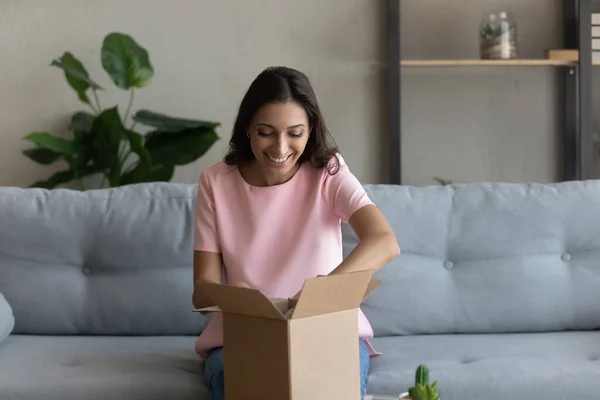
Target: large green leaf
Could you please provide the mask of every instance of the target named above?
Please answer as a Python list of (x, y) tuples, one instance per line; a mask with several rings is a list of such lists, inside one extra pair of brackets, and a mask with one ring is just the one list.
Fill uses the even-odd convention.
[(153, 164), (178, 165), (184, 165), (194, 161), (206, 153), (219, 138), (214, 129), (204, 128), (197, 128), (193, 129), (189, 129), (179, 132), (165, 132), (157, 131), (148, 136), (145, 146), (150, 152)]
[(98, 152), (95, 147), (95, 138), (91, 131), (91, 125), (88, 130), (75, 130), (74, 134), (75, 136), (75, 144), (76, 150), (74, 156), (69, 161), (73, 168), (82, 168), (88, 166), (89, 163), (93, 164), (97, 157)]
[(140, 157), (140, 162), (149, 166), (151, 163), (151, 157), (150, 153), (144, 146), (144, 141), (142, 135), (136, 132), (132, 131), (127, 131), (127, 136), (129, 141), (130, 147), (132, 152), (136, 153)]
[(40, 180), (33, 183), (30, 187), (35, 187), (39, 188), (52, 189), (59, 185), (70, 181), (75, 179), (74, 170), (62, 170), (64, 171), (59, 171), (55, 173), (46, 180)]
[(142, 178), (144, 182), (163, 181), (170, 181), (174, 173), (175, 166), (171, 165), (155, 165), (150, 168), (150, 170), (145, 174), (146, 175)]
[(149, 60), (148, 52), (135, 41), (131, 36), (120, 33), (110, 33), (104, 39), (101, 52), (101, 62), (103, 67), (117, 87), (127, 90), (133, 87), (140, 88), (144, 87), (150, 83), (154, 73), (153, 68)]
[(221, 124), (218, 122), (208, 121), (171, 117), (161, 113), (159, 113), (143, 109), (145, 110), (140, 110), (132, 117), (135, 121), (145, 125), (151, 126), (163, 132), (178, 132), (185, 129), (202, 128), (209, 128), (214, 129)]
[(71, 158), (67, 160), (72, 169), (80, 170), (86, 168), (97, 168), (93, 163), (94, 157), (97, 153), (92, 144), (92, 140), (90, 136), (86, 136), (83, 140), (76, 142), (76, 152)]
[(75, 152), (75, 145), (73, 141), (64, 138), (58, 137), (46, 132), (33, 132), (29, 134), (23, 138), (35, 144), (41, 148), (47, 149), (65, 156), (72, 156)]
[(61, 154), (45, 148), (33, 148), (29, 149), (23, 150), (23, 154), (30, 158), (32, 160), (38, 163), (43, 165), (47, 165), (51, 164), (56, 161), (61, 157)]
[(170, 181), (174, 173), (174, 165), (154, 165), (150, 166), (140, 163), (134, 168), (134, 169), (123, 174), (121, 178), (120, 185), (126, 185), (135, 183), (148, 182), (163, 181), (167, 182)]
[(65, 52), (60, 59), (52, 61), (50, 65), (60, 68), (64, 71), (65, 77), (70, 86), (76, 91), (80, 100), (89, 104), (90, 102), (86, 92), (90, 87), (97, 89), (103, 89), (92, 80), (91, 80), (87, 71), (81, 62), (70, 52)]
[(127, 138), (127, 131), (123, 125), (118, 110), (116, 106), (102, 112), (94, 121), (92, 125), (91, 132), (93, 146), (95, 150), (94, 158), (95, 164), (104, 169), (108, 169), (117, 167), (119, 162), (118, 154), (121, 141)]
[(58, 171), (45, 180), (40, 180), (29, 186), (31, 187), (38, 187), (43, 188), (52, 189), (61, 184), (78, 179), (101, 172), (99, 168), (93, 165), (89, 165), (78, 169), (71, 168), (67, 170)]
[(95, 118), (95, 116), (87, 112), (83, 111), (80, 111), (75, 113), (72, 117), (69, 127), (69, 129), (73, 131), (90, 132)]

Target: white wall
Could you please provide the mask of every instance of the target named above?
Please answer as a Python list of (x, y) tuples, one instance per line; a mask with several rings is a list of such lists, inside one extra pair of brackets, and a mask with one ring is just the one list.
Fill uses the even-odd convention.
[[(363, 182), (384, 182), (386, 161), (385, 70), (370, 64), (385, 57), (385, 0), (104, 0), (3, 0), (0, 21), (0, 185), (24, 186), (51, 173), (52, 169), (34, 164), (19, 153), (27, 145), (21, 138), (33, 129), (63, 132), (73, 111), (83, 108), (57, 68), (47, 67), (50, 61), (68, 49), (82, 59), (94, 78), (111, 89), (102, 96), (104, 107), (117, 103), (125, 106), (128, 94), (115, 89), (100, 66), (99, 53), (102, 38), (110, 31), (127, 32), (148, 49), (156, 72), (153, 84), (137, 93), (135, 106), (181, 116), (222, 121), (221, 140), (202, 160), (177, 170), (174, 181), (195, 182), (200, 171), (223, 157), (239, 101), (252, 79), (266, 66), (280, 64), (295, 67), (307, 73), (313, 82), (331, 130), (353, 170)], [(403, 179), (406, 184), (432, 184), (434, 175), (459, 181), (552, 181), (561, 180), (560, 69), (552, 67), (458, 68), (407, 69), (402, 72)], [(562, 46), (561, 0), (401, 0), (403, 58), (457, 58), (478, 56), (477, 30), (481, 12), (498, 9), (513, 11), (518, 23), (519, 57), (542, 58), (544, 49)]]

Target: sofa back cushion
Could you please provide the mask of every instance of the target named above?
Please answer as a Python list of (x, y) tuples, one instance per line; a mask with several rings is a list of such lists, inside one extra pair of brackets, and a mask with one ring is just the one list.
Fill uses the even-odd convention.
[[(401, 246), (403, 254), (375, 275), (385, 283), (366, 299), (362, 307), (378, 336), (410, 334), (524, 332), (599, 328), (600, 312), (597, 293), (600, 282), (600, 180), (547, 185), (495, 183), (421, 187), (365, 185), (370, 196), (388, 218)], [(114, 334), (118, 335), (199, 334), (209, 318), (191, 311), (193, 212), (197, 185), (170, 183), (150, 183), (103, 190), (79, 191), (0, 188), (0, 291), (11, 306), (15, 319), (14, 333), (47, 334)], [(358, 243), (348, 225), (342, 226), (345, 255)]]
[[(366, 185), (369, 195), (391, 222), (402, 251), (400, 256), (375, 275), (385, 281), (363, 304), (363, 309), (378, 336), (415, 334), (527, 332), (597, 329), (600, 324), (600, 181), (548, 184), (526, 184), (494, 183), (447, 186), (413, 187)], [(349, 226), (344, 224), (343, 231), (345, 256), (358, 244)]]
[(197, 334), (204, 328), (207, 318), (191, 311), (193, 287), (192, 265), (193, 209), (196, 191), (196, 185), (152, 183), (110, 189), (81, 192), (61, 189), (50, 191), (36, 189), (0, 188), (0, 289), (12, 307), (16, 321), (13, 333), (42, 334), (107, 334), (124, 335)]

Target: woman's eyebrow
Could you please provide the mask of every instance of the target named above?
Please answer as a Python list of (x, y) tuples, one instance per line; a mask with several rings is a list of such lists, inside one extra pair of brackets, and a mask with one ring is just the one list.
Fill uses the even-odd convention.
[[(289, 129), (299, 127), (304, 127), (305, 125), (301, 123), (302, 124), (291, 125), (293, 126), (288, 126), (287, 129)], [(275, 129), (275, 127), (269, 124), (264, 123), (260, 122), (256, 124), (268, 127)]]

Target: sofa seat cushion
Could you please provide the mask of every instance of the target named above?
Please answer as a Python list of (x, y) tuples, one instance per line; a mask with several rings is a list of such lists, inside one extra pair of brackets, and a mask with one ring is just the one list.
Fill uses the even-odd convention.
[(437, 380), (442, 400), (458, 399), (462, 400), (475, 399), (495, 400), (516, 399), (597, 399), (600, 392), (600, 331), (583, 332), (535, 333), (531, 334), (433, 335), (376, 338), (373, 344), (383, 355), (372, 358), (368, 388), (371, 393), (397, 395), (413, 385), (415, 368), (421, 363), (430, 367), (430, 380)]
[(127, 400), (179, 399), (202, 400), (207, 398), (202, 376), (202, 361), (194, 352), (194, 337), (105, 337), (39, 336), (11, 335), (0, 347), (0, 398), (15, 400), (77, 400), (96, 399)]
[(10, 335), (14, 328), (15, 324), (15, 320), (12, 309), (10, 305), (2, 294), (0, 292), (0, 344)]

